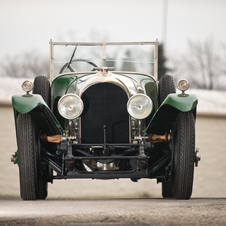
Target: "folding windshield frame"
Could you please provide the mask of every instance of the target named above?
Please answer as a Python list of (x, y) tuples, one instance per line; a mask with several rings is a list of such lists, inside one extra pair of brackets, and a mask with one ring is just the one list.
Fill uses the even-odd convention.
[(68, 45), (75, 46), (102, 46), (102, 54), (104, 61), (106, 58), (106, 46), (115, 45), (154, 45), (154, 78), (157, 82), (158, 80), (158, 39), (155, 40), (157, 41), (151, 42), (53, 42), (51, 38), (50, 43), (50, 82), (52, 82), (54, 78), (54, 47), (55, 45), (59, 45), (70, 46)]

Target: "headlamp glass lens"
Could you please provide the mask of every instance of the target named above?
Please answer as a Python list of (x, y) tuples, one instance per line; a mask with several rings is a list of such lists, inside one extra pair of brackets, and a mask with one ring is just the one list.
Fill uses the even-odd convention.
[(130, 115), (135, 118), (138, 119), (143, 119), (147, 117), (151, 113), (153, 106), (151, 99), (146, 95), (142, 94), (138, 94), (133, 96), (132, 96), (129, 100), (127, 104), (127, 109)]
[(184, 80), (180, 80), (178, 83), (178, 89), (182, 91), (186, 91), (189, 87), (189, 82), (187, 80), (183, 79)]
[(74, 94), (67, 94), (62, 97), (61, 98), (58, 103), (58, 108), (59, 112), (64, 118), (69, 119), (73, 119), (77, 118), (81, 115), (84, 106), (82, 101), (80, 97)]
[(24, 81), (22, 85), (22, 89), (26, 92), (28, 92), (32, 90), (33, 88), (33, 83), (32, 82), (27, 80), (28, 81)]

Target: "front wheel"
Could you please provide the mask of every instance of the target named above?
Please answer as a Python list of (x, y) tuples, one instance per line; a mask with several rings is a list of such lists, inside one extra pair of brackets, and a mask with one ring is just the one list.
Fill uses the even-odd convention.
[(165, 75), (161, 77), (159, 81), (159, 106), (160, 106), (168, 95), (172, 93), (176, 93), (176, 90), (174, 80), (172, 76), (170, 75)]
[(48, 106), (50, 107), (51, 98), (50, 95), (50, 84), (47, 78), (48, 77), (42, 76), (37, 76), (36, 78), (35, 76), (34, 83), (33, 94), (37, 94), (41, 95)]
[(191, 197), (193, 184), (194, 165), (195, 151), (195, 123), (194, 118), (192, 113), (188, 112), (181, 112), (178, 116), (176, 121), (174, 135), (173, 161), (173, 185), (174, 197), (177, 199), (188, 199)]
[(28, 200), (45, 199), (47, 195), (47, 182), (41, 174), (42, 168), (40, 162), (40, 150), (38, 147), (39, 141), (37, 136), (36, 138), (35, 128), (35, 124), (30, 114), (19, 114), (17, 121), (17, 132), (18, 154), (19, 164), (20, 186), (20, 195), (23, 200)]
[(37, 177), (36, 166), (35, 143), (35, 133), (34, 124), (30, 114), (20, 114), (17, 119), (17, 131), (18, 153), (19, 164), (20, 184), (20, 194), (22, 199), (25, 200), (34, 200), (36, 199), (37, 187)]

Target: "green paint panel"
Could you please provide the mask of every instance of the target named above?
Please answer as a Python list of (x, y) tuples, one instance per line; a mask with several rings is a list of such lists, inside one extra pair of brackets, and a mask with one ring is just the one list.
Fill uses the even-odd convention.
[(51, 101), (52, 105), (51, 107), (53, 112), (55, 116), (58, 120), (61, 126), (64, 127), (64, 125), (65, 119), (59, 114), (57, 105), (60, 98), (67, 93), (67, 91), (71, 84), (76, 80), (77, 80), (78, 76), (72, 75), (63, 75), (54, 79), (54, 80), (51, 86)]
[(172, 127), (177, 117), (180, 112), (187, 112), (191, 111), (194, 115), (195, 118), (196, 116), (196, 112), (197, 102), (198, 104), (197, 96), (194, 94), (189, 95), (187, 94), (178, 94), (180, 95), (174, 94), (169, 94), (165, 100), (156, 112), (150, 121), (145, 132), (159, 134), (164, 134), (169, 131)]
[(14, 107), (15, 123), (16, 124), (18, 113), (27, 114), (25, 113), (30, 113), (33, 117), (38, 128), (39, 126), (41, 130), (48, 132), (49, 135), (60, 134), (64, 131), (63, 130), (58, 121), (52, 112), (43, 99), (41, 95), (37, 94), (31, 94), (33, 95), (28, 94), (30, 95), (14, 95), (12, 98), (12, 106)]
[(187, 112), (193, 109), (197, 106), (198, 100), (196, 95), (194, 94), (169, 94), (165, 100), (162, 104), (163, 105), (167, 104), (171, 106), (172, 106), (180, 111), (185, 112)]
[(42, 105), (48, 108), (48, 107), (42, 97), (38, 94), (34, 94), (30, 95), (16, 95), (12, 96), (12, 105), (19, 113), (23, 113), (24, 114), (29, 112), (35, 108)]

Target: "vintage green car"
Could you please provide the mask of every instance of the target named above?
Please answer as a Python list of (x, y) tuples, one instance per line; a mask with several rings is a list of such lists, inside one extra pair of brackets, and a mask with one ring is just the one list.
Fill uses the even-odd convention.
[(158, 80), (158, 40), (151, 42), (56, 42), (50, 41), (50, 79), (44, 76), (37, 76), (33, 83), (27, 80), (21, 85), (26, 94), (12, 96), (12, 103), (14, 110), (18, 150), (12, 155), (12, 161), (18, 164), (20, 177), (20, 193), (23, 200), (45, 199), (47, 195), (47, 184), (55, 179), (89, 178), (94, 179), (111, 179), (130, 178), (134, 183), (143, 178), (157, 179), (157, 183), (162, 183), (162, 194), (163, 198), (189, 199), (192, 193), (194, 166), (200, 159), (199, 153), (195, 148), (195, 125), (197, 102), (197, 95), (185, 93), (189, 86), (188, 81), (184, 79), (178, 82), (179, 95), (176, 91), (173, 76), (165, 75)]

